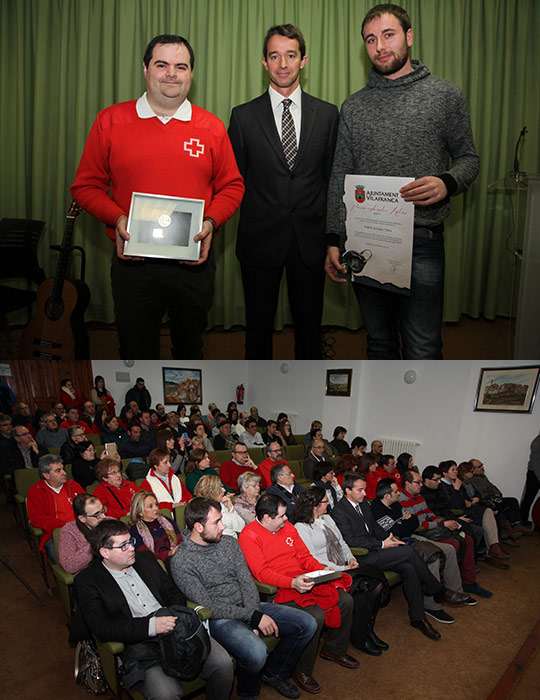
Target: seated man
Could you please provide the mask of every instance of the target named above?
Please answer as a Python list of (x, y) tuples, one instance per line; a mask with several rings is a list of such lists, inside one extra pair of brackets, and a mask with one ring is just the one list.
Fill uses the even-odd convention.
[(152, 444), (141, 439), (142, 431), (140, 425), (133, 423), (129, 423), (127, 431), (128, 437), (127, 441), (119, 445), (118, 451), (122, 459), (145, 458), (149, 455), (152, 450)]
[(84, 493), (84, 489), (77, 483), (67, 477), (61, 457), (54, 455), (44, 455), (39, 460), (38, 466), (41, 477), (39, 481), (30, 488), (27, 495), (27, 506), (29, 521), (32, 526), (42, 529), (43, 533), (40, 540), (40, 551), (45, 550), (48, 556), (56, 563), (56, 558), (52, 536), (52, 531), (75, 519), (72, 506), (73, 500), (78, 494)]
[[(258, 468), (249, 455), (247, 447), (241, 443), (237, 443), (232, 450), (232, 459), (227, 461), (222, 464), (219, 470), (219, 475), (224, 484), (233, 491), (238, 492), (238, 477), (243, 473), (247, 471), (258, 473)], [(261, 488), (266, 488), (264, 483)]]
[(383, 443), (377, 439), (372, 441), (370, 450), (369, 454), (375, 457), (378, 461), (382, 457), (383, 451)]
[(276, 441), (273, 441), (268, 444), (266, 449), (267, 457), (259, 466), (259, 473), (261, 476), (261, 489), (269, 487), (272, 482), (270, 473), (273, 466), (277, 464), (289, 464), (283, 458), (280, 444)]
[(2, 452), (2, 463), (0, 466), (2, 473), (13, 474), (15, 470), (20, 469), (37, 467), (39, 458), (47, 453), (47, 449), (39, 448), (31, 433), (27, 427), (20, 424), (15, 424), (12, 429), (12, 434), (14, 442), (11, 446), (7, 446)]
[(150, 411), (146, 410), (140, 412), (141, 441), (146, 442), (150, 445), (152, 450), (155, 446), (155, 440), (158, 427), (152, 423)]
[(232, 423), (226, 419), (219, 424), (218, 433), (214, 438), (214, 446), (215, 450), (232, 450), (239, 441), (237, 436), (232, 433)]
[(333, 509), (331, 516), (336, 523), (349, 547), (365, 547), (369, 552), (361, 558), (362, 562), (375, 564), (384, 570), (395, 570), (401, 575), (403, 582), (403, 589), (409, 605), (410, 624), (432, 640), (440, 640), (440, 633), (432, 627), (426, 618), (423, 603), (423, 595), (433, 596), (437, 602), (444, 602), (446, 592), (443, 585), (433, 576), (417, 553), (409, 546), (403, 543), (392, 534), (388, 535), (376, 522), (368, 505), (364, 500), (366, 496), (366, 481), (364, 475), (353, 472), (344, 474), (343, 483), (344, 496)]
[(88, 426), (84, 421), (80, 420), (80, 416), (79, 411), (75, 406), (72, 406), (67, 409), (67, 416), (65, 420), (60, 424), (60, 428), (68, 429), (74, 426), (78, 426), (82, 428), (86, 434)]
[(255, 418), (256, 422), (258, 428), (263, 428), (267, 427), (267, 421), (259, 415), (258, 408), (254, 406), (250, 408), (250, 417)]
[[(222, 537), (224, 528), (220, 504), (208, 498), (195, 498), (186, 506), (185, 521), (191, 537), (183, 539), (171, 561), (171, 574), (178, 587), (193, 601), (210, 609), (212, 614), (209, 624), (210, 633), (237, 661), (238, 697), (255, 697), (260, 693), (261, 680), (288, 698), (299, 698), (300, 690), (288, 680), (304, 647), (313, 636), (318, 625), (308, 613), (285, 606), (260, 602), (259, 595), (239, 546), (233, 537)], [(278, 636), (280, 642), (267, 660), (267, 648), (260, 636)]]
[(95, 556), (89, 539), (91, 531), (106, 517), (106, 509), (95, 495), (83, 493), (76, 496), (73, 501), (73, 509), (75, 520), (69, 522), (63, 526), (59, 534), (58, 549), (59, 562), (65, 571), (75, 576), (87, 566)]
[(68, 434), (68, 438), (65, 443), (61, 446), (60, 455), (65, 465), (66, 464), (72, 464), (74, 459), (79, 454), (78, 449), (78, 445), (87, 440), (84, 429), (77, 425), (71, 427), (67, 430)]
[[(419, 527), (419, 519), (403, 507), (399, 501), (400, 492), (393, 479), (389, 478), (378, 481), (376, 492), (376, 498), (370, 506), (373, 515), (377, 522), (385, 532), (392, 534), (414, 547), (416, 542), (429, 541), (416, 531)], [(452, 545), (441, 542), (430, 543), (441, 551), (445, 556), (444, 573), (444, 583), (448, 591), (452, 590), (454, 594), (448, 595), (447, 602), (454, 605), (475, 605), (477, 601), (469, 596), (463, 593), (461, 577), (457, 561), (456, 551)], [(433, 618), (441, 622), (450, 624), (454, 622), (454, 618), (443, 610), (441, 604), (437, 602), (430, 596), (424, 596), (424, 611)], [(430, 558), (428, 562), (423, 556), (428, 568), (437, 579), (441, 581), (441, 558)]]
[(284, 462), (280, 462), (272, 467), (270, 471), (271, 485), (267, 488), (267, 493), (272, 493), (278, 496), (284, 500), (287, 506), (286, 516), (290, 520), (299, 495), (304, 491), (304, 487), (296, 483), (294, 475), (288, 464)]
[(87, 426), (85, 430), (86, 434), (93, 434), (100, 435), (100, 430), (96, 422), (96, 409), (94, 403), (90, 400), (86, 400), (83, 405), (83, 412), (80, 418)]
[(303, 472), (306, 479), (313, 480), (313, 472), (314, 466), (318, 463), (326, 461), (324, 440), (316, 438), (313, 442), (307, 457), (303, 460)]
[(262, 434), (263, 442), (267, 445), (273, 441), (277, 441), (282, 445), (280, 446), (286, 447), (286, 443), (283, 437), (277, 427), (277, 422), (274, 420), (268, 420), (266, 427), (267, 428), (266, 433)]
[[(89, 630), (101, 641), (118, 641), (126, 644), (123, 659), (130, 662), (132, 674), (124, 677), (128, 687), (137, 689), (147, 698), (181, 698), (183, 694), (180, 680), (164, 673), (159, 660), (159, 647), (156, 643), (158, 635), (170, 633), (175, 628), (176, 616), (155, 616), (160, 608), (172, 605), (186, 606), (186, 597), (176, 586), (157, 561), (152, 552), (146, 551), (135, 552), (128, 526), (120, 521), (106, 518), (92, 530), (92, 544), (97, 558), (75, 578), (80, 611)], [(204, 664), (201, 675), (207, 682), (207, 697), (219, 700), (228, 700), (233, 680), (232, 662), (228, 654), (216, 641), (211, 639), (211, 651)], [(144, 652), (147, 657), (141, 662)]]
[(518, 499), (511, 497), (504, 497), (502, 493), (488, 478), (485, 474), (484, 464), (479, 460), (474, 458), (469, 460), (469, 462), (473, 468), (473, 475), (470, 480), (481, 498), (480, 503), (489, 507), (491, 499), (500, 499), (500, 503), (496, 501), (494, 509), (506, 514), (511, 525), (514, 534), (530, 534), (531, 530), (521, 524), (521, 518)]
[(313, 440), (313, 432), (311, 431), (318, 430), (322, 430), (322, 425), (321, 421), (317, 420), (313, 420), (311, 424), (310, 430), (306, 433), (304, 437), (303, 444), (307, 447), (311, 447)]
[(380, 470), (381, 478), (392, 478), (400, 489), (402, 485), (402, 478), (400, 473), (396, 466), (396, 461), (394, 455), (386, 454), (381, 456), (380, 463)]
[(15, 442), (12, 435), (12, 428), (13, 428), (11, 416), (6, 414), (0, 413), (0, 451), (4, 448), (14, 446)]
[(101, 502), (106, 507), (108, 516), (116, 519), (129, 514), (132, 498), (140, 489), (135, 483), (124, 479), (122, 474), (120, 465), (114, 460), (110, 458), (104, 458), (99, 461), (94, 469), (96, 478), (98, 484), (93, 493)]
[(13, 412), (12, 417), (13, 425), (21, 425), (26, 427), (31, 432), (33, 437), (35, 437), (34, 417), (31, 412), (29, 405), (25, 401), (20, 401), (13, 405)]
[(293, 676), (300, 688), (312, 693), (320, 693), (321, 687), (312, 675), (322, 629), (328, 616), (334, 618), (326, 628), (326, 635), (320, 655), (324, 659), (333, 661), (346, 668), (358, 668), (358, 661), (347, 654), (352, 618), (353, 602), (351, 596), (343, 590), (338, 590), (328, 586), (323, 587), (332, 591), (321, 599), (323, 584), (314, 589), (314, 580), (304, 574), (325, 568), (312, 557), (294, 526), (287, 522), (285, 501), (273, 494), (263, 494), (256, 503), (256, 520), (246, 525), (239, 536), (239, 543), (252, 575), (260, 582), (279, 587), (276, 599), (291, 607), (303, 609), (315, 618), (317, 630), (299, 658)]
[(408, 470), (403, 474), (403, 488), (399, 496), (399, 502), (411, 515), (416, 517), (425, 537), (438, 543), (445, 543), (453, 546), (457, 555), (462, 548), (460, 567), (462, 586), (463, 590), (487, 598), (492, 596), (491, 592), (481, 587), (476, 580), (476, 568), (474, 556), (474, 543), (472, 538), (464, 532), (457, 520), (453, 518), (445, 519), (438, 517), (431, 511), (421, 493), (423, 485), (422, 479), (416, 471)]
[(255, 419), (251, 418), (247, 418), (245, 422), (245, 430), (241, 434), (239, 440), (249, 448), (264, 447), (265, 444), (261, 435), (257, 430), (257, 424)]
[(249, 417), (248, 413), (244, 411), (240, 411), (238, 415), (238, 420), (236, 424), (232, 428), (232, 432), (239, 438), (244, 433), (246, 429), (245, 424)]
[(69, 436), (67, 431), (64, 427), (59, 429), (55, 414), (51, 411), (42, 414), (41, 420), (43, 427), (37, 432), (36, 439), (36, 443), (45, 450), (49, 450), (51, 448), (60, 448), (68, 440)]

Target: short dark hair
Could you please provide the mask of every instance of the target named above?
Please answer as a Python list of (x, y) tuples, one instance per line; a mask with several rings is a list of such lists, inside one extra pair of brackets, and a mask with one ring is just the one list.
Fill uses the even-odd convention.
[(88, 537), (88, 538), (95, 553), (100, 556), (99, 550), (102, 548), (106, 548), (111, 546), (111, 538), (118, 535), (128, 535), (130, 531), (128, 525), (120, 520), (111, 519), (107, 519), (101, 521), (91, 532)]
[(383, 478), (378, 481), (376, 488), (376, 498), (380, 500), (386, 495), (392, 493), (392, 484), (395, 484), (395, 480), (390, 478)]
[(109, 426), (113, 419), (114, 420), (116, 418), (118, 420), (116, 416), (117, 415), (107, 415), (104, 420), (105, 425), (108, 426)]
[(336, 426), (336, 427), (333, 432), (333, 438), (336, 439), (341, 432), (346, 433), (347, 433), (347, 429), (345, 427), (341, 426)]
[[(144, 64), (147, 69), (152, 58), (153, 52), (156, 45), (177, 44), (183, 44), (188, 50), (190, 57), (190, 67), (193, 71), (195, 59), (194, 52), (187, 39), (178, 35), (166, 34), (162, 34), (153, 38), (146, 47), (143, 59)], [(136, 381), (144, 381), (144, 379), (138, 377)]]
[(286, 466), (286, 462), (279, 462), (273, 466), (270, 471), (270, 476), (272, 484), (277, 484), (278, 479), (282, 472), (284, 467)]
[(316, 481), (320, 480), (322, 477), (327, 475), (330, 471), (335, 471), (335, 467), (333, 463), (328, 461), (321, 461), (314, 464), (313, 469), (313, 480)]
[(362, 437), (357, 436), (352, 440), (351, 445), (351, 449), (357, 447), (367, 447), (367, 441)]
[(127, 431), (131, 433), (134, 428), (140, 428), (140, 425), (137, 423), (132, 422), (127, 425)]
[[(144, 378), (140, 377), (137, 377), (136, 382), (136, 383), (141, 382), (145, 382)], [(155, 42), (158, 43), (181, 43), (179, 42)], [(164, 36), (163, 34), (162, 36)]]
[(249, 418), (245, 421), (244, 426), (246, 429), (251, 426), (254, 425), (256, 426), (257, 425), (257, 421), (253, 418)]
[(389, 3), (377, 5), (369, 10), (362, 21), (361, 30), (362, 39), (364, 36), (364, 28), (367, 23), (384, 14), (392, 14), (399, 20), (405, 34), (411, 27), (411, 21), (407, 12), (399, 6)]
[(208, 517), (209, 512), (213, 508), (221, 513), (221, 505), (213, 499), (206, 497), (196, 497), (187, 503), (184, 514), (186, 527), (192, 531), (195, 523), (200, 523), (204, 526)]
[(270, 425), (277, 425), (277, 422), (275, 420), (271, 419), (269, 420), (268, 420), (266, 425), (267, 429)]
[(74, 499), (72, 504), (75, 517), (82, 516), (86, 516), (86, 504), (91, 501), (98, 501), (99, 499), (91, 494), (86, 493), (82, 493), (77, 495)]
[(272, 36), (277, 35), (283, 36), (287, 38), (294, 39), (298, 41), (301, 58), (305, 57), (306, 49), (305, 40), (301, 31), (299, 28), (291, 24), (284, 24), (282, 25), (276, 25), (272, 27), (267, 31), (263, 44), (263, 56), (266, 60), (267, 54), (267, 46), (269, 41)]
[(395, 459), (394, 455), (389, 454), (385, 454), (380, 458), (380, 462), (381, 466), (388, 464), (391, 459)]
[(285, 500), (276, 494), (264, 493), (258, 500), (255, 507), (256, 516), (259, 521), (261, 521), (264, 515), (268, 515), (272, 519), (278, 515), (279, 511), (279, 506), (287, 506)]
[(271, 440), (266, 447), (266, 451), (268, 454), (271, 450), (271, 446), (274, 444), (277, 444), (280, 449), (281, 447), (281, 443), (277, 440)]
[(415, 479), (415, 477), (419, 475), (416, 471), (412, 470), (408, 470), (403, 473), (402, 478), (402, 483), (412, 483)]
[(424, 480), (428, 479), (432, 480), (435, 474), (442, 475), (442, 472), (440, 468), (434, 465), (429, 465), (424, 468), (424, 469), (422, 473), (422, 479)]
[(357, 480), (361, 480), (366, 481), (366, 476), (358, 472), (348, 472), (343, 475), (343, 479), (342, 483), (344, 493), (347, 489), (352, 490), (354, 484)]
[(457, 463), (453, 460), (444, 460), (439, 463), (439, 469), (442, 474), (447, 473), (452, 466), (457, 466)]

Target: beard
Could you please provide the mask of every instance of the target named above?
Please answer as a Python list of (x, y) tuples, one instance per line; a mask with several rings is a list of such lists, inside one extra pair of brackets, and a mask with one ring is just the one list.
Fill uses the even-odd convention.
[(220, 534), (214, 536), (210, 536), (206, 534), (203, 531), (200, 536), (202, 540), (206, 543), (217, 543), (221, 540), (222, 536), (222, 533), (218, 533)]
[(393, 59), (381, 65), (374, 62), (373, 63), (374, 70), (381, 75), (391, 75), (397, 72), (406, 64), (409, 57), (409, 51), (408, 46), (405, 46), (404, 51), (397, 54), (393, 53)]

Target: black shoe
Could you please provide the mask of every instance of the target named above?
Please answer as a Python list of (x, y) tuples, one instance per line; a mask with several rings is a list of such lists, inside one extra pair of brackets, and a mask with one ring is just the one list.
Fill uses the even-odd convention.
[(361, 651), (367, 654), (374, 656), (379, 656), (382, 654), (382, 650), (372, 641), (368, 635), (364, 644), (362, 647), (357, 647)]
[(261, 677), (262, 682), (274, 688), (282, 695), (287, 698), (295, 699), (300, 697), (301, 693), (298, 687), (288, 680), (283, 679), (263, 673)]
[(439, 604), (446, 602), (445, 600), (446, 594), (446, 590), (444, 586), (441, 586), (440, 590), (433, 594), (432, 595), (433, 599)]
[(434, 610), (430, 610), (426, 608), (424, 610), (426, 614), (437, 620), (442, 623), (448, 624), (452, 624), (455, 620), (452, 616), (447, 613), (442, 609)]
[(433, 640), (440, 640), (441, 636), (439, 632), (433, 628), (431, 624), (425, 619), (420, 621), (411, 621), (411, 626), (418, 629), (427, 637)]
[(479, 597), (488, 598), (492, 597), (493, 593), (483, 588), (476, 582), (473, 584), (463, 584), (463, 590), (468, 593), (472, 593), (479, 596)]
[(376, 646), (384, 651), (389, 649), (389, 645), (381, 639), (375, 634), (374, 630), (371, 630), (368, 635), (369, 638)]

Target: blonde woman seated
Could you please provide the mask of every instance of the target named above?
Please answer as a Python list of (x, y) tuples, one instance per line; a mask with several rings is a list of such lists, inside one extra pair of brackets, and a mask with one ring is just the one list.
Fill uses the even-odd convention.
[(298, 498), (291, 520), (312, 556), (323, 565), (330, 567), (337, 571), (345, 571), (353, 577), (353, 584), (349, 592), (354, 598), (354, 613), (350, 641), (357, 648), (365, 653), (377, 656), (390, 647), (384, 641), (378, 638), (374, 631), (375, 620), (379, 607), (387, 604), (389, 597), (389, 589), (384, 573), (379, 567), (372, 565), (359, 565), (334, 521), (326, 512), (329, 503), (326, 489), (320, 486), (311, 486), (303, 491)]
[(260, 494), (260, 485), (261, 477), (250, 471), (246, 471), (239, 475), (238, 480), (238, 485), (241, 493), (234, 499), (234, 508), (246, 523), (252, 522), (256, 519), (255, 506)]
[(139, 491), (133, 498), (130, 509), (130, 533), (135, 541), (134, 546), (136, 550), (148, 550), (153, 552), (156, 558), (168, 563), (168, 559), (175, 553), (182, 538), (176, 523), (159, 513), (158, 503), (154, 494), (149, 491)]
[(219, 477), (214, 475), (204, 475), (197, 483), (194, 493), (194, 496), (210, 498), (220, 503), (222, 514), (222, 522), (225, 527), (223, 534), (237, 538), (245, 525), (245, 521), (240, 516), (235, 509), (231, 501), (230, 497), (226, 492)]

